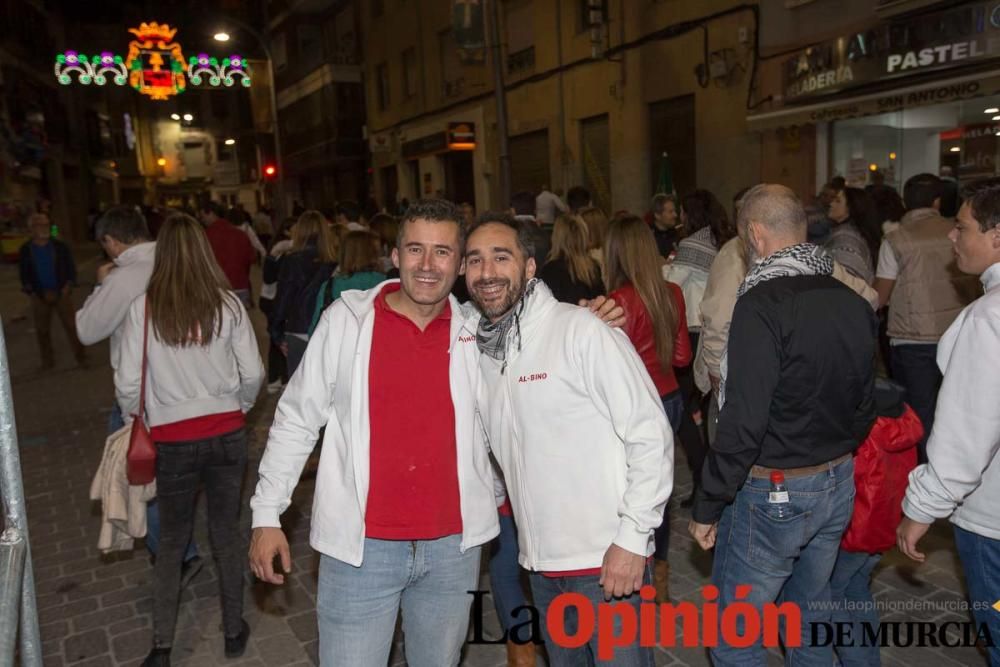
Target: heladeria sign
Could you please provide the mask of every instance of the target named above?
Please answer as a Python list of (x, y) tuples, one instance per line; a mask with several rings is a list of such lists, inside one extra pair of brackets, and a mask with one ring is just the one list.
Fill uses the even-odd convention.
[(804, 50), (784, 61), (784, 101), (788, 103), (844, 90), (881, 79), (904, 77), (928, 71), (974, 63), (1000, 57), (1000, 2), (995, 1), (971, 3), (959, 7), (878, 25), (870, 29)]

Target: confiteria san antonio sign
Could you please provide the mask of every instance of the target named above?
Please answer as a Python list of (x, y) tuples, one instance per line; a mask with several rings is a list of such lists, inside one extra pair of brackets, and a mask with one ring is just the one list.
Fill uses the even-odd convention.
[(960, 7), (879, 25), (867, 30), (803, 50), (783, 63), (784, 103), (794, 102), (848, 89), (882, 79), (902, 77), (1000, 57), (1000, 1), (967, 4)]

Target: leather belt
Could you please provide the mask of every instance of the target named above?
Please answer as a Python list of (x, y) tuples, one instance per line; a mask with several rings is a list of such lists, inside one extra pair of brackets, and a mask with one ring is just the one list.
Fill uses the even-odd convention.
[(779, 471), (784, 474), (785, 478), (796, 478), (818, 474), (828, 470), (852, 458), (853, 454), (848, 453), (831, 461), (817, 465), (797, 468), (773, 468), (757, 465), (752, 466), (750, 473), (751, 477), (759, 479), (769, 479), (772, 472)]

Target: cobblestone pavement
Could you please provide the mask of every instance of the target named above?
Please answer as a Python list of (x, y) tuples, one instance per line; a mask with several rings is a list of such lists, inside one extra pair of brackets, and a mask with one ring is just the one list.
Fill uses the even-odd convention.
[[(0, 298), (10, 360), (34, 562), (45, 666), (87, 667), (137, 665), (149, 648), (151, 637), (151, 565), (141, 545), (134, 552), (103, 558), (96, 550), (100, 508), (88, 499), (89, 483), (99, 462), (113, 392), (106, 343), (90, 349), (90, 368), (75, 368), (61, 329), (54, 325), (57, 369), (41, 373), (26, 299), (17, 292), (15, 266), (0, 265)], [(315, 608), (317, 558), (307, 543), (314, 480), (304, 478), (283, 521), (292, 546), (294, 573), (282, 588), (246, 581), (245, 615), (253, 631), (246, 656), (236, 662), (223, 659), (217, 586), (201, 507), (196, 535), (207, 565), (183, 595), (174, 650), (175, 663), (183, 666), (238, 665), (309, 665), (317, 663)], [(875, 577), (877, 599), (892, 611), (883, 612), (883, 620), (965, 621), (965, 613), (947, 609), (963, 600), (961, 575), (948, 526), (939, 523), (924, 542), (929, 562), (918, 568), (907, 565), (897, 553), (888, 554)], [(687, 512), (674, 505), (672, 516), (671, 591), (675, 599), (694, 600), (710, 570), (710, 558), (701, 553), (686, 534)], [(985, 665), (985, 661), (974, 648), (884, 648), (883, 663), (890, 667), (912, 666)], [(276, 399), (264, 393), (250, 417), (251, 454), (244, 494), (248, 497), (256, 480), (256, 469)], [(705, 650), (697, 648), (656, 649), (657, 665), (708, 665)], [(463, 664), (476, 667), (506, 664), (503, 646), (467, 646)], [(676, 499), (687, 497), (691, 477), (679, 455)], [(497, 620), (488, 600), (485, 626), (487, 636), (497, 636)], [(95, 259), (81, 263), (81, 275), (93, 276)], [(405, 664), (398, 646), (393, 653), (393, 664)], [(906, 611), (922, 604), (935, 610)], [(89, 286), (82, 287), (77, 296), (81, 303)], [(263, 331), (259, 313), (253, 313), (259, 331)], [(249, 509), (242, 518), (249, 532)], [(776, 653), (770, 662), (781, 664)], [(481, 588), (489, 588), (485, 576)]]

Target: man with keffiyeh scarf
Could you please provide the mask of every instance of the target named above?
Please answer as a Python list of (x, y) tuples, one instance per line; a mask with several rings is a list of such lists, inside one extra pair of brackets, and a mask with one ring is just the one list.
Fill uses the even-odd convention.
[[(786, 186), (761, 184), (746, 192), (738, 221), (739, 234), (746, 244), (752, 267), (739, 289), (724, 361), (718, 434), (706, 460), (692, 511), (691, 533), (704, 549), (715, 547), (713, 575), (723, 609), (737, 600), (736, 587), (750, 585), (749, 595), (742, 588), (739, 600), (759, 608), (778, 600), (800, 604), (803, 629), (815, 622), (830, 622), (830, 607), (815, 603), (829, 598), (829, 582), (842, 534), (851, 519), (854, 490), (852, 453), (865, 438), (875, 418), (873, 395), (877, 319), (867, 302), (833, 276), (833, 261), (821, 248), (806, 242), (807, 218), (798, 198)], [(809, 636), (805, 632), (800, 645), (785, 636), (786, 664), (833, 664), (832, 646), (808, 646)], [(712, 649), (713, 663), (718, 666), (767, 662), (760, 640), (750, 649), (722, 646)], [(782, 472), (788, 495), (772, 494), (771, 473)]]

